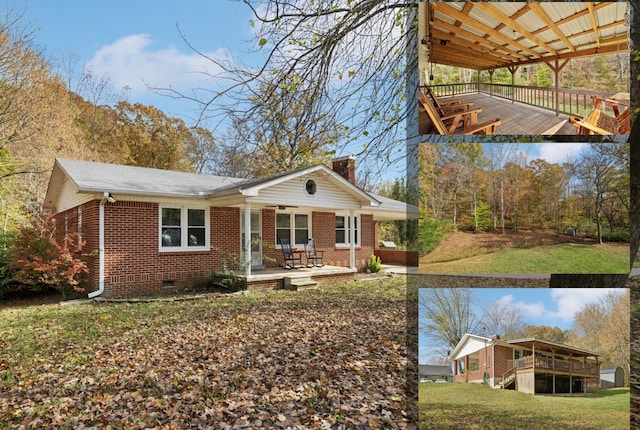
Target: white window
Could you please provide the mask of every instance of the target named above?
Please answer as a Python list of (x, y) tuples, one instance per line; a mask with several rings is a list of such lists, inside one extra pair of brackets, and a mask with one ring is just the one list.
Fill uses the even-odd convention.
[(281, 239), (288, 239), (293, 246), (300, 247), (304, 246), (304, 241), (311, 236), (311, 231), (308, 214), (300, 213), (276, 213), (276, 242), (279, 246)]
[[(341, 245), (345, 246), (350, 245), (351, 231), (350, 233), (351, 225), (351, 218), (347, 215), (336, 215), (336, 224), (335, 229), (336, 245)], [(359, 219), (356, 215), (354, 225), (355, 245), (360, 245), (359, 236)]]
[(209, 248), (209, 222), (208, 209), (203, 208), (171, 207), (160, 207), (160, 250), (167, 251), (181, 251), (204, 250)]

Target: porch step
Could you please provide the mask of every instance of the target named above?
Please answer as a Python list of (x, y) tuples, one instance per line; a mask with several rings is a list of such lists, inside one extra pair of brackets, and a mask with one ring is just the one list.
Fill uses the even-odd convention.
[(284, 288), (285, 290), (294, 291), (310, 289), (316, 288), (319, 284), (317, 282), (312, 280), (311, 277), (285, 277), (283, 280)]

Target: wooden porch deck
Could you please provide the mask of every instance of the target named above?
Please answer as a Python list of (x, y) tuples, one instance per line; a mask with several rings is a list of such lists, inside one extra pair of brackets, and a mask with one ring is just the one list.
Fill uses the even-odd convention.
[(503, 123), (496, 128), (496, 135), (577, 135), (576, 127), (569, 123), (568, 116), (561, 114), (557, 116), (551, 111), (517, 102), (512, 103), (508, 100), (482, 93), (474, 93), (452, 97), (438, 97), (439, 101), (444, 102), (448, 100), (464, 99), (468, 102), (474, 102), (472, 108), (482, 107), (483, 111), (478, 116), (479, 123), (499, 117)]

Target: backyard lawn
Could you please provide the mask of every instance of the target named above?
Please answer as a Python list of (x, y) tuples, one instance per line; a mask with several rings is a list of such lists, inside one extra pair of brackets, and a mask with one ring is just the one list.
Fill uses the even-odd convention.
[(555, 429), (610, 430), (628, 429), (630, 420), (629, 405), (629, 388), (603, 390), (592, 394), (570, 396), (560, 396), (532, 395), (510, 390), (495, 389), (478, 384), (451, 383), (445, 384), (421, 383), (419, 389), (420, 430), (437, 429), (497, 429), (533, 429), (540, 430)]
[(364, 281), (326, 286), (317, 290), (225, 296), (217, 295), (190, 301), (135, 303), (0, 307), (0, 428), (7, 428), (194, 428), (302, 428), (328, 428), (341, 425), (347, 428), (404, 428), (407, 409), (406, 378), (406, 281), (401, 277), (383, 281)]
[(433, 274), (518, 273), (629, 273), (629, 245), (625, 243), (613, 243), (597, 244), (583, 238), (572, 238), (562, 235), (558, 237), (550, 231), (534, 231), (503, 235), (496, 233), (458, 233), (450, 235), (432, 252), (420, 259), (420, 272)]

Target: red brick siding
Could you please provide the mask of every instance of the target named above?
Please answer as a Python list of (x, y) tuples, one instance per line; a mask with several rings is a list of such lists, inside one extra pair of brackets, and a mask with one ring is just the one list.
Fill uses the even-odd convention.
[(282, 254), (280, 250), (276, 248), (276, 231), (275, 226), (276, 212), (272, 209), (262, 209), (262, 221), (261, 232), (263, 244), (262, 250), (263, 254), (263, 264), (268, 267), (276, 267), (283, 264)]
[[(213, 272), (221, 269), (223, 259), (231, 266), (240, 260), (240, 208), (210, 207), (210, 251), (190, 252), (159, 252), (159, 205), (154, 203), (120, 201), (105, 205), (105, 297), (118, 297), (169, 292), (190, 288), (194, 282), (207, 277)], [(311, 217), (313, 233), (319, 250), (325, 251), (325, 265), (349, 266), (349, 249), (335, 247), (335, 214), (331, 212), (314, 212)], [(99, 250), (99, 200), (82, 205), (82, 233), (86, 251)], [(262, 212), (262, 237), (265, 244), (263, 251), (266, 265), (275, 266), (283, 263), (280, 250), (274, 248), (275, 238), (275, 210), (265, 208)], [(374, 226), (371, 215), (363, 215), (361, 221), (361, 244), (356, 250), (357, 267), (364, 267), (373, 249)], [(60, 231), (77, 229), (77, 207), (56, 215), (56, 222)], [(87, 278), (87, 292), (97, 290), (99, 285), (99, 256), (89, 258), (90, 273)]]
[(221, 263), (224, 259), (231, 266), (240, 260), (240, 211), (236, 208), (210, 208), (210, 237), (211, 251), (177, 252), (159, 252), (159, 205), (155, 203), (129, 202), (118, 202), (105, 206), (105, 285), (106, 295), (116, 297), (134, 295), (155, 294), (191, 288), (194, 282), (206, 278), (214, 271), (222, 269)]
[[(335, 242), (335, 212), (313, 212), (312, 217), (313, 234), (315, 238), (317, 249), (324, 251), (324, 264), (331, 265), (349, 267), (350, 259), (350, 251), (349, 247), (336, 247)], [(360, 236), (360, 245), (356, 247), (356, 267), (362, 270), (367, 264), (373, 250), (374, 226), (372, 215), (361, 215)]]
[(94, 252), (95, 256), (89, 258), (88, 263), (89, 272), (87, 278), (87, 282), (86, 293), (97, 290), (99, 286), (99, 258), (98, 254), (99, 250), (99, 202), (98, 200), (82, 204), (82, 238), (85, 243), (85, 252)]
[(500, 378), (508, 369), (508, 361), (513, 359), (513, 349), (505, 346), (499, 345), (495, 345), (494, 349), (495, 351), (495, 377)]
[(235, 262), (240, 262), (241, 256), (240, 231), (240, 208), (214, 207), (211, 208), (210, 223), (211, 231), (210, 235), (211, 245), (212, 269), (221, 269), (223, 259), (230, 266)]

